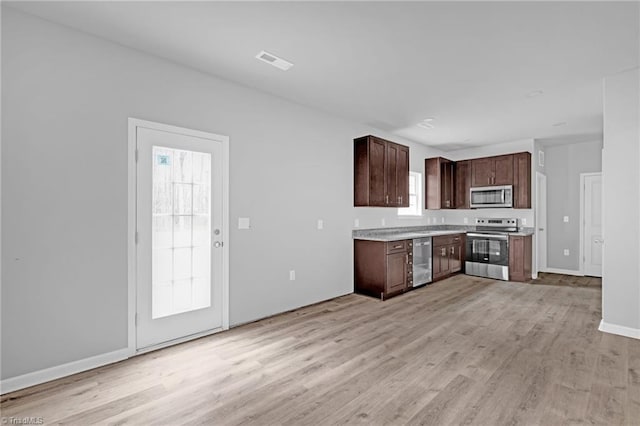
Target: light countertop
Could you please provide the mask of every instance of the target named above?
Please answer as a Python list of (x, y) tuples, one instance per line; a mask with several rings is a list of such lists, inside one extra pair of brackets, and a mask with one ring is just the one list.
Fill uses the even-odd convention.
[[(379, 241), (385, 242), (389, 241), (404, 240), (417, 238), (456, 234), (471, 232), (475, 232), (475, 226), (453, 225), (431, 225), (433, 226), (411, 227), (384, 228), (353, 230), (352, 234), (353, 238), (358, 240)], [(522, 228), (516, 232), (510, 232), (509, 235), (516, 236), (526, 236), (534, 234), (534, 228)]]

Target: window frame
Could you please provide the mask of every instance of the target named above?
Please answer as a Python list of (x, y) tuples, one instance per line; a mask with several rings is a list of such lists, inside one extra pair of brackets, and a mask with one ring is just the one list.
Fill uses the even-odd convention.
[(419, 218), (423, 217), (423, 193), (422, 189), (423, 181), (423, 176), (421, 172), (410, 171), (409, 176), (410, 181), (413, 177), (415, 180), (415, 194), (410, 193), (409, 194), (409, 200), (411, 200), (411, 196), (415, 195), (416, 199), (416, 206), (402, 207), (398, 208), (397, 214), (399, 218)]

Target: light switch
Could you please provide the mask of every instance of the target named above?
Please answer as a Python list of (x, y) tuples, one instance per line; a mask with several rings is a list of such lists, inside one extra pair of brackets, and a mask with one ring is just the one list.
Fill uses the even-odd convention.
[(564, 256), (569, 256), (570, 254), (570, 250), (568, 249), (564, 249)]
[(238, 220), (238, 229), (250, 229), (250, 218), (239, 217)]
[(324, 225), (323, 226), (323, 221), (322, 219), (318, 219), (317, 222), (317, 228), (318, 230), (322, 230)]
[(354, 221), (354, 227), (356, 227), (356, 228), (360, 226), (360, 223), (358, 218), (357, 217)]
[(569, 216), (564, 216), (563, 219), (564, 222), (567, 223), (569, 222)]
[(527, 224), (527, 220), (526, 218), (522, 218), (521, 221), (521, 223), (523, 226)]

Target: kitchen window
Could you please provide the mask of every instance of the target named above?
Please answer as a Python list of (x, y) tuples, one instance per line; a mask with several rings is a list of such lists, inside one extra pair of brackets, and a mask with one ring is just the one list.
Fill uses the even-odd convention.
[(401, 208), (398, 209), (398, 216), (422, 216), (422, 174), (418, 172), (410, 172), (409, 179), (409, 207)]

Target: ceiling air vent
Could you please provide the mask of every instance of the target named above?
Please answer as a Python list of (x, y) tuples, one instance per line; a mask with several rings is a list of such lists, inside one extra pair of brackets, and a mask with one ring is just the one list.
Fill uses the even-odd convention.
[(258, 59), (282, 70), (287, 70), (291, 68), (293, 64), (285, 60), (265, 51), (261, 51), (256, 57)]

